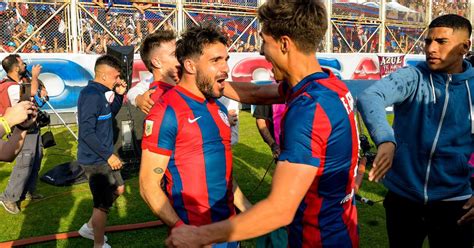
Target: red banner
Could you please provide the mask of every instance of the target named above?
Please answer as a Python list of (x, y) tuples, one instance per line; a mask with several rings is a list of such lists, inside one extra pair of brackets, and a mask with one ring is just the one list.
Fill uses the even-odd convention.
[(380, 76), (381, 78), (393, 72), (402, 67), (403, 68), (405, 55), (398, 55), (392, 56), (394, 55), (388, 56), (382, 55), (378, 55)]

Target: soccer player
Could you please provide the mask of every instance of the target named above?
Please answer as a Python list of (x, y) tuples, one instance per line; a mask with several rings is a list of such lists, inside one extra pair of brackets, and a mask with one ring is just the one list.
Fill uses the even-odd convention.
[[(321, 41), (327, 28), (326, 10), (323, 3), (317, 0), (305, 1), (290, 1), (268, 0), (258, 9), (258, 16), (261, 23), (262, 53), (272, 63), (275, 80), (284, 81), (280, 89), (282, 93), (286, 92), (287, 108), (282, 123), (281, 153), (275, 171), (269, 196), (245, 212), (225, 221), (199, 227), (185, 226), (173, 229), (166, 243), (172, 247), (199, 247), (219, 242), (249, 239), (269, 232), (287, 224), (289, 247), (358, 247), (359, 242), (354, 192), (354, 179), (358, 157), (358, 138), (351, 95), (344, 83), (330, 72), (321, 68), (315, 56), (316, 49)], [(262, 89), (268, 89), (259, 98), (279, 98), (276, 84), (263, 87), (253, 86), (244, 86), (257, 90), (245, 93), (235, 88), (233, 98), (248, 95), (247, 99), (257, 96)]]
[(107, 239), (104, 235), (107, 216), (109, 209), (118, 196), (122, 194), (124, 190), (124, 183), (119, 170), (123, 166), (119, 157), (113, 153), (114, 146), (113, 141), (113, 119), (122, 106), (123, 96), (126, 90), (126, 83), (120, 79), (120, 61), (109, 55), (103, 55), (97, 59), (95, 66), (95, 77), (81, 92), (78, 101), (78, 116), (79, 128), (78, 161), (84, 170), (89, 182), (90, 189), (93, 197), (93, 211), (89, 221), (80, 228), (79, 233), (82, 237), (94, 240), (94, 247), (101, 247), (106, 248), (110, 246), (106, 243)]
[(143, 42), (140, 48), (140, 56), (146, 67), (153, 75), (153, 82), (148, 82), (145, 80), (132, 87), (127, 94), (129, 101), (147, 115), (155, 102), (159, 99), (162, 94), (173, 87), (179, 79), (178, 75), (179, 69), (179, 62), (178, 62), (175, 54), (176, 48), (176, 36), (174, 32), (170, 30), (158, 30), (153, 33), (148, 35)]
[[(182, 70), (182, 76), (178, 85), (164, 94), (152, 108), (145, 121), (144, 134), (142, 144), (143, 148), (140, 173), (140, 193), (154, 213), (166, 224), (172, 228), (185, 224), (194, 225), (204, 225), (227, 219), (235, 215), (234, 205), (243, 212), (251, 206), (233, 180), (232, 173), (231, 133), (226, 108), (216, 99), (222, 96), (224, 81), (228, 76), (228, 56), (225, 36), (212, 27), (194, 27), (188, 29), (177, 42), (176, 54)], [(221, 247), (237, 247), (237, 242), (225, 243)], [(164, 190), (160, 187), (163, 180)]]

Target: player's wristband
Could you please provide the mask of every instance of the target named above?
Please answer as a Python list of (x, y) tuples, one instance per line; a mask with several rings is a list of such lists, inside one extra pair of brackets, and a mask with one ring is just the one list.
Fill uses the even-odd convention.
[(180, 219), (170, 228), (172, 229), (176, 228), (182, 225), (184, 225), (184, 222)]
[(4, 117), (0, 117), (0, 125), (2, 125), (5, 133), (3, 137), (2, 135), (2, 138), (7, 136), (11, 133), (11, 129), (8, 123)]

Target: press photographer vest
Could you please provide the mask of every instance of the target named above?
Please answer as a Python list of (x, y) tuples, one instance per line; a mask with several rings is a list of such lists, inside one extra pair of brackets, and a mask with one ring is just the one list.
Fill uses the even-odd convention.
[[(0, 82), (0, 116), (3, 116), (7, 108), (12, 107), (10, 97), (8, 93), (8, 88), (13, 85), (20, 85), (20, 83), (15, 81), (8, 76), (1, 81)], [(28, 78), (22, 77), (20, 81), (21, 82), (27, 81), (27, 84), (30, 80)]]
[(13, 85), (18, 85), (20, 84), (16, 82), (7, 77), (1, 81), (0, 82), (0, 116), (3, 116), (7, 108), (11, 107), (11, 101), (8, 92), (8, 88)]

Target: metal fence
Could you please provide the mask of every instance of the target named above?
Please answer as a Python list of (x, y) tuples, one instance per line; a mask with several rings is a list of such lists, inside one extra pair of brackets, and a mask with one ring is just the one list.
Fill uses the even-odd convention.
[(22, 1), (20, 2), (8, 1), (8, 3), (4, 2), (0, 2), (0, 21), (3, 27), (0, 32), (0, 50), (3, 52), (21, 52), (25, 53), (40, 52), (55, 52), (59, 53), (72, 52), (69, 34), (70, 34), (70, 14), (69, 1), (29, 2)]
[[(220, 28), (229, 38), (229, 51), (235, 52), (239, 51), (248, 52), (258, 51), (260, 44), (258, 33), (257, 7), (265, 0), (81, 0), (0, 0), (0, 20), (3, 27), (0, 32), (0, 52), (8, 52), (89, 53), (93, 54), (105, 52), (107, 45), (132, 45), (137, 52), (142, 40), (148, 34), (159, 29), (173, 29), (179, 34), (188, 27), (204, 23), (212, 23)], [(453, 13), (459, 14), (471, 19), (474, 3), (467, 0), (450, 1), (446, 0), (408, 0), (369, 2), (355, 2), (325, 0), (330, 16), (328, 20), (331, 25), (318, 51), (345, 53), (371, 52), (422, 53), (423, 41), (427, 24), (434, 18), (442, 14)]]

